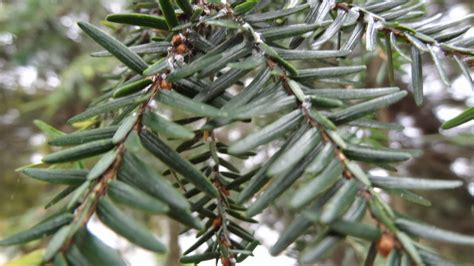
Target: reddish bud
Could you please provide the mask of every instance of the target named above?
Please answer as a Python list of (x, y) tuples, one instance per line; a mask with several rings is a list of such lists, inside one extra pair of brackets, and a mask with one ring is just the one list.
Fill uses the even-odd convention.
[(162, 89), (169, 90), (172, 88), (172, 84), (168, 82), (165, 80), (161, 80), (160, 84), (160, 88)]
[(173, 46), (177, 46), (181, 44), (182, 44), (183, 40), (182, 36), (179, 34), (175, 35), (172, 38), (171, 43)]
[(212, 224), (214, 228), (217, 228), (221, 226), (222, 220), (220, 216), (216, 217), (213, 221)]
[(395, 245), (395, 240), (393, 236), (389, 234), (383, 234), (379, 240), (377, 244), (377, 249), (380, 254), (384, 257), (387, 257), (393, 249)]
[(186, 45), (185, 44), (181, 44), (176, 48), (176, 52), (179, 54), (183, 54), (187, 52), (188, 50)]

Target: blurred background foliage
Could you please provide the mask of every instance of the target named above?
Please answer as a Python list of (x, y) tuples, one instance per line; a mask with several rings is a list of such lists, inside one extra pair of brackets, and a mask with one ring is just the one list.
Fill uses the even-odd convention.
[[(91, 58), (88, 53), (98, 49), (88, 38), (84, 38), (76, 24), (80, 20), (99, 24), (106, 14), (118, 12), (125, 8), (127, 0), (91, 0), (85, 1), (63, 0), (0, 0), (0, 181), (0, 238), (11, 232), (26, 227), (43, 212), (42, 206), (58, 191), (58, 187), (54, 187), (23, 177), (14, 170), (20, 166), (40, 161), (42, 154), (47, 153), (46, 137), (34, 126), (33, 120), (40, 119), (66, 131), (71, 131), (65, 124), (66, 119), (84, 108), (90, 100), (100, 94), (101, 89), (107, 85), (104, 77), (112, 72), (115, 61), (103, 58)], [(424, 177), (462, 179), (467, 184), (461, 189), (422, 195), (433, 202), (433, 207), (425, 208), (403, 202), (396, 198), (389, 198), (398, 210), (420, 217), (435, 225), (469, 234), (474, 234), (474, 126), (472, 122), (453, 130), (443, 131), (439, 129), (442, 122), (453, 117), (468, 106), (474, 106), (474, 92), (455, 67), (446, 68), (451, 72), (450, 79), (454, 81), (451, 88), (444, 87), (437, 77), (434, 66), (425, 59), (425, 88), (428, 100), (420, 110), (409, 97), (379, 114), (381, 120), (400, 122), (406, 129), (401, 133), (380, 134), (379, 138), (390, 140), (391, 145), (409, 148), (421, 148), (424, 155), (409, 162), (400, 169), (402, 175)], [(442, 12), (452, 19), (474, 12), (474, 0), (430, 0), (428, 14)], [(368, 69), (366, 83), (373, 85), (387, 85), (383, 64), (383, 51), (367, 59)], [(471, 248), (436, 244), (445, 255), (463, 261), (474, 261), (474, 255)], [(265, 213), (262, 219), (269, 227), (278, 230), (291, 215), (286, 209), (282, 208)], [(409, 66), (399, 63), (398, 87), (407, 88)], [(345, 255), (342, 249), (331, 258), (337, 265)]]
[(77, 20), (90, 20), (98, 23), (120, 1), (26, 0), (0, 1), (0, 150), (0, 167), (2, 174), (0, 189), (1, 200), (9, 203), (0, 205), (0, 219), (5, 222), (9, 217), (38, 204), (38, 199), (48, 187), (41, 184), (24, 179), (14, 172), (15, 168), (39, 160), (39, 152), (45, 152), (43, 146), (45, 138), (31, 122), (35, 119), (40, 119), (61, 127), (66, 118), (79, 111), (97, 94), (106, 81), (100, 76), (111, 71), (111, 65), (109, 60), (95, 60), (88, 55), (93, 46), (89, 39), (83, 39), (76, 24)]
[[(0, 204), (0, 236), (5, 236), (9, 232), (30, 226), (31, 221), (36, 219), (45, 211), (41, 208), (48, 200), (49, 196), (57, 192), (57, 188), (29, 180), (16, 173), (15, 169), (23, 165), (39, 161), (42, 153), (47, 153), (46, 138), (33, 124), (34, 119), (41, 119), (61, 128), (66, 118), (78, 112), (97, 94), (105, 82), (100, 73), (108, 73), (112, 68), (109, 60), (95, 60), (87, 55), (92, 50), (93, 44), (82, 37), (76, 24), (77, 20), (90, 20), (97, 23), (121, 1), (27, 0), (15, 0), (7, 1), (1, 0), (0, 5), (0, 151), (0, 200), (4, 204)], [(5, 261), (0, 259), (0, 264)]]

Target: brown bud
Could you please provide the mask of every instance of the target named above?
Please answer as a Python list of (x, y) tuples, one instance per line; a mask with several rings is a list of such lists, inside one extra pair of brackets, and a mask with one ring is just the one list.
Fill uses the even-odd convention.
[(352, 178), (352, 173), (350, 171), (346, 170), (344, 170), (343, 174), (345, 178), (350, 179)]
[(229, 259), (224, 257), (221, 257), (221, 260), (222, 266), (231, 266)]
[(212, 224), (214, 228), (219, 228), (221, 226), (222, 220), (220, 216), (216, 217), (213, 221)]
[(182, 44), (183, 39), (181, 35), (179, 34), (175, 35), (172, 38), (171, 43), (173, 46), (177, 46), (181, 44)]
[(185, 44), (181, 44), (176, 48), (176, 52), (179, 54), (183, 54), (187, 52), (187, 50), (188, 50), (186, 45)]
[(382, 235), (377, 244), (377, 249), (380, 254), (384, 257), (387, 257), (393, 249), (395, 245), (395, 240), (393, 236), (389, 234), (382, 234)]
[(172, 84), (168, 82), (165, 80), (161, 80), (160, 85), (160, 87), (161, 89), (170, 90), (172, 89)]

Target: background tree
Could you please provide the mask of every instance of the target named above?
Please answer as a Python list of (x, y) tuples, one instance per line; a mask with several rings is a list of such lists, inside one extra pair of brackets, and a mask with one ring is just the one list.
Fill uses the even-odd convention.
[[(200, 227), (199, 222), (189, 214), (186, 201), (176, 202), (180, 197), (171, 186), (166, 194), (153, 188), (157, 185), (144, 182), (158, 175), (145, 172), (147, 157), (134, 158), (129, 152), (138, 153), (136, 136), (132, 133), (125, 143), (126, 136), (136, 128), (142, 143), (153, 154), (172, 169), (163, 173), (172, 175), (193, 204), (191, 209), (208, 218), (208, 230), (200, 239), (214, 238), (215, 242), (204, 255), (185, 257), (183, 261), (221, 257), (222, 262), (243, 259), (256, 243), (252, 236), (230, 220), (236, 219), (251, 222), (250, 217), (261, 211), (286, 190), (297, 189), (289, 203), (299, 215), (293, 221), (297, 229), (315, 224), (316, 233), (309, 229), (308, 236), (320, 235), (315, 243), (303, 241), (295, 248), (302, 251), (302, 261), (314, 260), (346, 234), (378, 242), (378, 251), (383, 255), (392, 249), (391, 259), (399, 257), (397, 250), (416, 263), (426, 262), (436, 256), (416, 245), (405, 233), (471, 244), (472, 238), (432, 230), (408, 221), (386, 205), (372, 185), (421, 204), (428, 204), (425, 200), (404, 189), (451, 188), (461, 184), (455, 181), (427, 182), (421, 179), (393, 179), (366, 175), (359, 165), (368, 172), (374, 165), (393, 172), (395, 168), (387, 163), (408, 159), (414, 152), (378, 148), (384, 141), (377, 129), (396, 129), (395, 125), (359, 118), (400, 99), (406, 94), (395, 88), (350, 89), (361, 85), (363, 66), (354, 66), (354, 61), (361, 57), (373, 63), (371, 54), (365, 55), (353, 49), (359, 39), (364, 39), (367, 51), (375, 50), (377, 39), (384, 40), (386, 52), (380, 56), (387, 61), (378, 73), (388, 73), (390, 83), (395, 83), (393, 68), (403, 61), (404, 53), (398, 46), (407, 47), (411, 54), (412, 74), (415, 99), (418, 104), (422, 102), (421, 52), (432, 55), (441, 76), (448, 80), (435, 50), (440, 49), (448, 56), (454, 58), (469, 79), (469, 72), (463, 60), (470, 62), (470, 39), (455, 39), (469, 29), (451, 30), (471, 17), (448, 24), (428, 20), (426, 25), (418, 21), (420, 4), (400, 2), (347, 4), (325, 1), (286, 7), (282, 10), (269, 2), (253, 2), (235, 3), (231, 7), (218, 4), (200, 4), (193, 6), (178, 0), (182, 12), (175, 12), (168, 2), (160, 2), (164, 18), (130, 14), (109, 16), (108, 21), (159, 28), (158, 31), (141, 31), (125, 34), (136, 44), (128, 49), (90, 24), (79, 24), (84, 31), (135, 72), (151, 78), (141, 80), (129, 71), (124, 72), (119, 83), (113, 89), (94, 101), (94, 106), (69, 120), (82, 130), (107, 126), (65, 136), (50, 129), (53, 145), (72, 145), (92, 141), (45, 157), (42, 161), (49, 163), (73, 161), (115, 149), (103, 156), (89, 172), (74, 169), (60, 170), (24, 169), (25, 174), (52, 182), (66, 182), (76, 190), (66, 207), (75, 213), (71, 223), (67, 212), (47, 222), (69, 223), (56, 233), (46, 251), (45, 260), (50, 259), (60, 248), (71, 263), (75, 247), (84, 254), (88, 252), (81, 243), (99, 243), (87, 232), (79, 228), (98, 207), (99, 218), (112, 229), (140, 246), (160, 252), (164, 249), (155, 239), (134, 238), (139, 232), (124, 227), (133, 221), (118, 221), (119, 211), (104, 196), (106, 189), (112, 198), (115, 186), (117, 201), (150, 211), (151, 205), (143, 206), (144, 193), (133, 201), (133, 188), (118, 181), (108, 182), (118, 171), (118, 178), (160, 199), (172, 207), (172, 211), (164, 204), (154, 203), (154, 212), (163, 212), (189, 226)], [(235, 121), (246, 121), (281, 110), (278, 119), (269, 116), (261, 123), (270, 125), (227, 148), (226, 130), (215, 131), (214, 128), (235, 126)], [(238, 160), (252, 155), (248, 150), (283, 136), (288, 140), (267, 147), (284, 147), (261, 166), (247, 174), (238, 174)], [(150, 111), (156, 105), (148, 99), (155, 98), (162, 113), (160, 102), (202, 117), (181, 119), (181, 114), (173, 113), (179, 125), (192, 123), (194, 133)], [(193, 149), (184, 155), (191, 163), (203, 166), (201, 171), (212, 180), (213, 185), (148, 129), (172, 139), (192, 138), (176, 148), (180, 152)], [(303, 233), (291, 229), (284, 232), (282, 237), (272, 249), (272, 253), (278, 253)], [(270, 178), (273, 182), (242, 215), (243, 207), (238, 204), (252, 197)], [(25, 234), (7, 239), (2, 243), (9, 244), (29, 240), (39, 231), (36, 227), (25, 239)], [(159, 6), (149, 2), (135, 5), (136, 10), (154, 14)], [(235, 95), (224, 91), (235, 84), (241, 87), (244, 76), (253, 80)], [(323, 171), (324, 154), (338, 158)], [(87, 259), (108, 260), (106, 246), (103, 256), (96, 258), (96, 254), (88, 254)], [(353, 223), (363, 218), (366, 203), (373, 220), (366, 217), (363, 223)], [(308, 213), (305, 206), (312, 201), (316, 212)], [(153, 65), (149, 67), (136, 53), (145, 54), (145, 60)], [(168, 186), (165, 180), (158, 180), (161, 189)], [(369, 77), (365, 78), (370, 87), (377, 87)], [(121, 97), (144, 88), (148, 91)], [(377, 251), (373, 243), (368, 259)], [(342, 89), (326, 89), (329, 83)], [(156, 60), (161, 54), (167, 52), (166, 59)], [(288, 187), (304, 173), (295, 186)], [(124, 188), (129, 198), (121, 198)], [(171, 41), (171, 45), (162, 41), (162, 37)], [(340, 79), (348, 74), (353, 79)], [(150, 176), (140, 181), (139, 175)], [(307, 24), (295, 24), (304, 19)], [(101, 116), (112, 111), (113, 116)], [(95, 56), (108, 55), (102, 51)], [(165, 34), (171, 28), (175, 33)], [(369, 127), (377, 130), (360, 130)], [(349, 213), (341, 212), (350, 207)]]

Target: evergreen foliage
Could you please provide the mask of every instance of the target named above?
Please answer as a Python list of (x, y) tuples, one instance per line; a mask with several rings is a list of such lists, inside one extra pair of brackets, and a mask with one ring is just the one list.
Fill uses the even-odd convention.
[[(407, 97), (407, 91), (396, 87), (396, 72), (402, 62), (411, 64), (411, 93), (419, 106), (423, 103), (423, 60), (430, 55), (444, 84), (450, 85), (443, 61), (453, 59), (472, 84), (469, 68), (473, 61), (474, 39), (463, 36), (470, 27), (473, 15), (447, 22), (439, 22), (441, 16), (425, 17), (425, 3), (411, 0), (363, 1), (310, 0), (287, 2), (247, 0), (227, 1), (140, 1), (129, 4), (133, 12), (107, 16), (105, 25), (125, 31), (128, 38), (121, 42), (93, 24), (79, 21), (79, 27), (106, 50), (92, 54), (97, 57), (114, 56), (122, 65), (120, 78), (85, 110), (67, 121), (78, 130), (68, 135), (42, 124), (50, 138), (49, 145), (62, 147), (44, 158), (43, 163), (21, 170), (25, 175), (43, 181), (68, 186), (46, 207), (54, 209), (54, 213), (29, 229), (0, 241), (1, 246), (21, 244), (51, 235), (42, 261), (62, 265), (125, 265), (113, 250), (91, 234), (85, 226), (94, 214), (108, 227), (137, 246), (159, 253), (166, 252), (166, 247), (146, 226), (120, 209), (118, 204), (153, 214), (162, 214), (198, 232), (197, 242), (182, 254), (181, 263), (194, 263), (217, 259), (224, 265), (234, 265), (246, 259), (259, 244), (246, 224), (255, 222), (254, 217), (268, 208), (284, 193), (290, 192), (291, 199), (285, 207), (291, 208), (296, 216), (269, 251), (275, 256), (290, 248), (298, 251), (298, 259), (303, 263), (315, 263), (341, 241), (352, 237), (370, 245), (365, 264), (370, 266), (377, 256), (387, 257), (387, 265), (446, 265), (447, 261), (419, 240), (427, 239), (474, 246), (474, 238), (436, 228), (395, 211), (380, 195), (385, 192), (416, 204), (430, 205), (429, 201), (411, 191), (449, 189), (461, 186), (461, 181), (397, 177), (395, 165), (418, 155), (417, 151), (384, 147), (384, 143), (358, 133), (368, 129), (397, 130), (401, 126), (378, 121), (374, 113)], [(379, 53), (385, 60), (383, 70), (392, 86), (380, 88), (365, 88), (361, 85), (367, 75), (363, 58)], [(228, 128), (257, 120), (265, 122), (258, 129), (237, 141), (227, 142)], [(241, 172), (241, 162), (256, 154), (256, 150), (272, 146), (279, 150), (247, 172)], [(445, 124), (442, 128), (450, 128), (473, 119), (473, 108)], [(367, 170), (373, 167), (388, 169), (392, 177), (370, 176)], [(163, 110), (173, 110), (173, 119), (163, 116)], [(195, 251), (206, 243), (203, 253)]]

